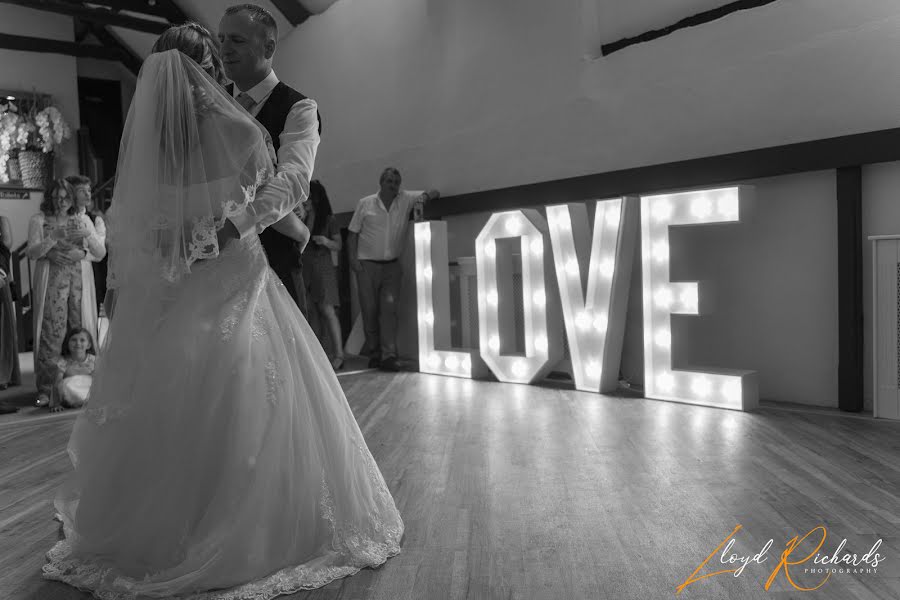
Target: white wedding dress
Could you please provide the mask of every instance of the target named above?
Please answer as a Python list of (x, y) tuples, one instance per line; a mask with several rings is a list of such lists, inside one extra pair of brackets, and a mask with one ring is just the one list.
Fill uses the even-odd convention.
[[(404, 526), (384, 480), (368, 448), (324, 351), (280, 280), (269, 267), (257, 235), (252, 232), (205, 259), (189, 262), (189, 272), (148, 285), (122, 283), (108, 338), (98, 360), (91, 398), (75, 425), (69, 447), (75, 470), (55, 501), (66, 537), (49, 552), (43, 576), (84, 589), (105, 600), (172, 597), (212, 600), (263, 600), (317, 586), (384, 562), (399, 551)], [(256, 186), (242, 186), (248, 204), (221, 202), (232, 216), (251, 207)], [(227, 179), (202, 185), (213, 196), (235, 186)], [(126, 228), (128, 201), (124, 201), (110, 228)], [(257, 165), (251, 160), (236, 181), (252, 181)], [(210, 243), (209, 230), (193, 229), (193, 242)], [(127, 242), (118, 237), (120, 259), (128, 256)], [(169, 70), (180, 59), (167, 58)]]

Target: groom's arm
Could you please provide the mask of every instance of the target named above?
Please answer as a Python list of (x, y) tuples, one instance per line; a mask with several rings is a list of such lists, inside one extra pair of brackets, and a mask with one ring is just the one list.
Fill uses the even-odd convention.
[(253, 231), (260, 232), (285, 217), (298, 204), (309, 196), (309, 185), (320, 140), (318, 129), (317, 104), (312, 99), (304, 99), (293, 106), (286, 119), (284, 131), (281, 135), (276, 174), (260, 187), (253, 202), (249, 204), (246, 213), (230, 218), (238, 237), (243, 237)]

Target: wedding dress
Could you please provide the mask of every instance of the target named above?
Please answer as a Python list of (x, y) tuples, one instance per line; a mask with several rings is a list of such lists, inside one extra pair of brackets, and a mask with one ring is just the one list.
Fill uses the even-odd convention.
[[(66, 536), (49, 553), (43, 576), (73, 585), (108, 600), (171, 597), (213, 600), (260, 600), (315, 587), (385, 561), (399, 552), (404, 524), (350, 409), (327, 356), (278, 277), (269, 268), (256, 232), (261, 222), (275, 218), (258, 202), (273, 170), (261, 130), (200, 68), (175, 50), (150, 56), (143, 67), (128, 121), (110, 223), (110, 271), (119, 296), (106, 341), (101, 350), (87, 407), (78, 418), (68, 448), (75, 470), (55, 501)], [(219, 250), (214, 231), (226, 217), (239, 222), (250, 216), (258, 226)], [(147, 160), (148, 147), (161, 156)]]

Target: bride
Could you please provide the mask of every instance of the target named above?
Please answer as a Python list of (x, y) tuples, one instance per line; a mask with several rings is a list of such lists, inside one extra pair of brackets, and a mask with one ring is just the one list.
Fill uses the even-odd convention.
[[(181, 41), (179, 48), (151, 54), (143, 65), (124, 132), (110, 224), (110, 283), (117, 292), (115, 312), (99, 359), (87, 409), (77, 418), (68, 448), (75, 469), (55, 501), (66, 537), (49, 552), (43, 575), (91, 592), (98, 598), (119, 600), (148, 597), (259, 600), (321, 586), (399, 554), (404, 525), (322, 348), (278, 277), (270, 270), (256, 233), (220, 244), (217, 234), (228, 218), (265, 218), (264, 187), (274, 172), (263, 129), (219, 85), (218, 61), (213, 40), (203, 29), (202, 46)], [(303, 188), (308, 190), (310, 172), (304, 172)]]

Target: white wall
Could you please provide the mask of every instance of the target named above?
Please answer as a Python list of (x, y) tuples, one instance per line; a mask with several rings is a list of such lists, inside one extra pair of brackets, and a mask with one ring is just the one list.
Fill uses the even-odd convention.
[[(51, 94), (57, 106), (72, 129), (72, 136), (57, 152), (56, 174), (67, 175), (78, 171), (76, 132), (79, 125), (76, 58), (59, 54), (23, 52), (0, 49), (0, 89), (35, 91)], [(68, 41), (74, 41), (74, 35), (72, 18), (42, 11), (4, 4), (0, 4), (0, 33), (5, 33)], [(10, 217), (16, 246), (26, 238), (28, 218), (38, 210), (42, 194), (34, 193), (31, 200), (0, 200), (0, 213)]]
[(868, 236), (900, 234), (900, 161), (866, 166), (863, 170), (863, 212), (862, 217), (863, 231), (863, 302), (865, 343), (864, 349), (865, 407), (871, 411), (873, 398), (872, 385), (873, 370), (872, 307), (872, 242), (868, 241)]
[(900, 61), (895, 60), (900, 41), (900, 4), (881, 0), (792, 0), (749, 10), (593, 61), (584, 61), (584, 0), (429, 0), (371, 0), (367, 2), (337, 2), (325, 13), (315, 16), (280, 41), (275, 64), (281, 78), (319, 101), (325, 127), (317, 168), (339, 211), (350, 210), (358, 198), (371, 192), (384, 165), (397, 165), (413, 186), (434, 185), (449, 195), (887, 128), (899, 125), (896, 99), (900, 97)]

